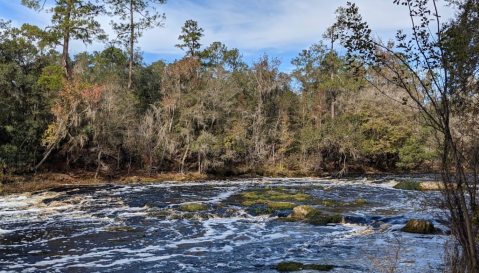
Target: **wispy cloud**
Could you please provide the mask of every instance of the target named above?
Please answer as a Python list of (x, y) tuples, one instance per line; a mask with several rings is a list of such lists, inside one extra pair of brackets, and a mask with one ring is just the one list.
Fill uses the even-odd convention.
[[(334, 11), (340, 6), (345, 6), (347, 1), (294, 0), (171, 0), (165, 4), (158, 7), (159, 11), (166, 14), (165, 27), (146, 31), (139, 41), (138, 45), (147, 55), (170, 60), (183, 57), (184, 53), (173, 45), (178, 44), (178, 38), (185, 21), (191, 19), (196, 21), (205, 31), (201, 43), (206, 46), (216, 41), (222, 42), (230, 48), (238, 48), (247, 59), (252, 59), (263, 53), (283, 57), (285, 63), (289, 63), (290, 59), (306, 48), (322, 39), (322, 33), (336, 21)], [(376, 34), (386, 39), (394, 37), (396, 29), (411, 29), (407, 8), (394, 5), (392, 0), (355, 0), (364, 18)], [(0, 18), (12, 19), (17, 26), (24, 22), (45, 26), (49, 24), (50, 14), (37, 13), (22, 6), (16, 1), (0, 0)], [(112, 39), (115, 35), (109, 25), (111, 18), (105, 17), (97, 18)], [(86, 50), (84, 44), (75, 41), (72, 45), (72, 53), (77, 53)], [(444, 19), (452, 16), (453, 10), (443, 7), (444, 2), (439, 3)], [(87, 50), (101, 50), (104, 46), (98, 43), (89, 46)]]

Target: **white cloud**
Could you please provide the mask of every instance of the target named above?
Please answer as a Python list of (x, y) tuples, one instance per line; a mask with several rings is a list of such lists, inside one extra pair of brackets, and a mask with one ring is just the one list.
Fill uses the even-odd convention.
[[(167, 16), (166, 29), (158, 29), (148, 32), (142, 40), (142, 48), (146, 51), (168, 54), (183, 54), (178, 49), (174, 49), (181, 27), (186, 20), (191, 19), (198, 21), (199, 26), (205, 28), (205, 35), (201, 41), (205, 46), (215, 41), (221, 41), (229, 47), (235, 47), (245, 54), (264, 51), (268, 52), (283, 53), (294, 50), (298, 52), (302, 49), (320, 40), (327, 27), (331, 26), (335, 21), (334, 11), (341, 5), (345, 6), (345, 2), (309, 0), (244, 0), (240, 1), (232, 0), (215, 1), (211, 0), (198, 1), (186, 0), (174, 0), (163, 6)], [(393, 38), (397, 29), (410, 29), (410, 23), (407, 10), (403, 7), (394, 5), (392, 0), (358, 0), (357, 3), (363, 16), (375, 33), (386, 38)], [(446, 17), (452, 16), (449, 11)]]
[[(185, 21), (191, 19), (196, 21), (205, 31), (201, 42), (205, 47), (215, 41), (219, 41), (225, 44), (230, 48), (237, 48), (244, 54), (245, 59), (257, 57), (264, 52), (273, 56), (280, 55), (286, 59), (296, 55), (302, 50), (322, 39), (322, 35), (328, 27), (334, 23), (335, 17), (334, 11), (340, 6), (345, 6), (347, 1), (301, 0), (171, 0), (157, 9), (166, 14), (165, 28), (157, 28), (145, 32), (137, 45), (146, 53), (153, 54), (168, 60), (179, 58), (185, 54), (179, 49), (173, 46), (178, 43), (178, 38)], [(355, 0), (364, 19), (368, 22), (374, 33), (386, 39), (393, 38), (397, 29), (409, 30), (411, 28), (407, 9), (403, 6), (397, 6), (393, 4), (393, 0)], [(20, 5), (18, 1), (0, 0), (0, 5), (6, 8), (7, 12), (0, 11), (0, 18), (13, 19), (16, 26), (24, 22), (46, 26), (50, 18), (49, 14), (34, 12)], [(104, 46), (97, 43), (86, 47), (80, 42), (73, 42), (71, 50), (72, 54), (84, 51), (101, 50)], [(109, 24), (111, 18), (107, 17), (97, 18), (111, 38), (115, 36)], [(445, 2), (439, 2), (440, 12), (445, 19), (452, 16), (452, 10), (443, 7)], [(289, 64), (289, 60), (282, 60)]]

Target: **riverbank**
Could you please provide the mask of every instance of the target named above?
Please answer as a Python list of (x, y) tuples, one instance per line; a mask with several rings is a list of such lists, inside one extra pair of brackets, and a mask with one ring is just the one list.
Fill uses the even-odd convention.
[(9, 177), (9, 181), (0, 185), (0, 195), (5, 194), (13, 193), (32, 192), (49, 189), (66, 185), (82, 185), (108, 183), (125, 184), (130, 183), (176, 181), (187, 181), (210, 180), (216, 179), (215, 177), (196, 173), (189, 173), (185, 174), (171, 173), (148, 175), (141, 172), (136, 172), (129, 174), (125, 174), (113, 177), (109, 176), (103, 176), (95, 178), (95, 172), (77, 171), (74, 172), (66, 173), (42, 173), (26, 175), (13, 175)]
[[(283, 172), (279, 173), (243, 173), (232, 175), (202, 174), (195, 172), (191, 172), (183, 174), (174, 172), (148, 175), (145, 171), (140, 170), (132, 171), (129, 173), (120, 173), (114, 176), (100, 176), (95, 178), (95, 172), (80, 170), (75, 170), (67, 173), (48, 172), (32, 174), (14, 175), (9, 176), (8, 182), (0, 183), (0, 195), (13, 193), (32, 192), (68, 185), (81, 185), (111, 183), (119, 184), (138, 183), (147, 183), (171, 181), (189, 182), (194, 181), (223, 180), (237, 178), (251, 178), (274, 177), (278, 178), (293, 177), (316, 177), (329, 178), (335, 175), (327, 173), (322, 174), (314, 173)], [(343, 177), (360, 177), (373, 178), (377, 176), (392, 175), (409, 175), (418, 176), (422, 173), (406, 172), (386, 173), (370, 170), (366, 173), (352, 173)], [(433, 181), (421, 182), (422, 190), (440, 190), (441, 186), (439, 181)]]

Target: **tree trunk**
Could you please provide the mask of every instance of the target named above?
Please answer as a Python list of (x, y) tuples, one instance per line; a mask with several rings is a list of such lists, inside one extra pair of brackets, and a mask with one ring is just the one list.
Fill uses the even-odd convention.
[(188, 143), (186, 150), (182, 159), (181, 166), (181, 174), (184, 174), (184, 163), (186, 159), (189, 149), (190, 145)]
[[(334, 69), (335, 69), (333, 61), (334, 49), (334, 40), (333, 33), (331, 33), (331, 48), (330, 52), (331, 62), (331, 84), (333, 84), (334, 76)], [(332, 86), (331, 91), (331, 119), (333, 119), (334, 121), (335, 115), (335, 96), (336, 96), (335, 92)]]
[(120, 170), (120, 156), (121, 146), (118, 147), (117, 156), (117, 171)]
[(158, 167), (159, 170), (161, 171), (161, 170), (163, 163), (167, 147), (167, 142), (166, 140), (163, 148), (162, 153)]
[(201, 156), (199, 152), (198, 153), (198, 172), (200, 175), (202, 170), (201, 169)]
[[(444, 140), (445, 142), (443, 164), (443, 169), (445, 192), (448, 209), (451, 213), (451, 219), (453, 231), (458, 239), (463, 249), (463, 258), (466, 264), (464, 265), (468, 272), (479, 272), (479, 266), (477, 254), (476, 235), (473, 226), (473, 215), (469, 214), (469, 210), (474, 211), (474, 203), (475, 193), (470, 197), (472, 201), (469, 207), (464, 192), (464, 187), (469, 187), (467, 175), (464, 170), (462, 156), (458, 150), (451, 134), (448, 119), (446, 124)], [(452, 160), (454, 165), (455, 170), (454, 179), (450, 179), (448, 163), (448, 159)]]
[(63, 29), (64, 34), (63, 35), (63, 43), (62, 54), (61, 65), (63, 70), (65, 74), (66, 79), (71, 82), (71, 74), (70, 74), (68, 61), (69, 55), (69, 51), (70, 29), (70, 20), (72, 5), (70, 0), (67, 5), (67, 7), (65, 17), (65, 21), (67, 26)]
[(54, 149), (55, 145), (51, 145), (51, 146), (47, 151), (47, 152), (42, 159), (34, 168), (35, 171), (43, 164)]
[(131, 154), (129, 154), (129, 161), (127, 174), (129, 175), (130, 173), (132, 161)]
[(93, 178), (97, 179), (101, 166), (101, 157), (102, 153), (100, 149), (100, 146), (98, 146), (98, 152), (97, 165), (97, 169), (95, 175), (95, 177)]
[(153, 151), (150, 150), (149, 153), (149, 163), (148, 172), (148, 176), (151, 176), (152, 165)]
[(132, 77), (133, 65), (134, 45), (134, 19), (133, 4), (133, 0), (130, 0), (130, 27), (131, 25), (130, 34), (130, 49), (129, 69), (128, 88), (128, 90), (131, 90), (132, 84)]
[(331, 119), (334, 120), (335, 116), (335, 94), (334, 90), (331, 90)]

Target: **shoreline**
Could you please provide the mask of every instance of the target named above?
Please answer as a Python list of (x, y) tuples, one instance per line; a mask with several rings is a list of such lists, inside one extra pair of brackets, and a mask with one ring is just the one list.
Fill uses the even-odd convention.
[[(9, 194), (33, 192), (42, 191), (64, 186), (85, 185), (114, 184), (149, 183), (156, 183), (176, 181), (181, 182), (187, 182), (210, 181), (215, 180), (220, 181), (234, 179), (273, 178), (304, 178), (308, 177), (322, 179), (340, 178), (339, 177), (326, 173), (322, 175), (311, 173), (298, 175), (270, 174), (266, 175), (248, 174), (225, 176), (206, 174), (200, 174), (196, 172), (191, 172), (183, 174), (171, 172), (167, 173), (148, 175), (140, 171), (133, 172), (129, 174), (121, 174), (114, 177), (102, 176), (94, 179), (94, 172), (80, 171), (66, 173), (40, 173), (28, 175), (16, 175), (11, 177), (13, 181), (0, 184), (0, 196)], [(356, 177), (364, 177), (369, 179), (378, 176), (399, 176), (403, 175), (420, 176), (435, 176), (435, 173), (413, 172), (371, 172), (369, 173), (355, 174), (353, 173), (343, 176), (344, 179)], [(439, 180), (437, 181), (426, 181), (422, 182), (423, 190), (436, 190), (440, 189)]]

